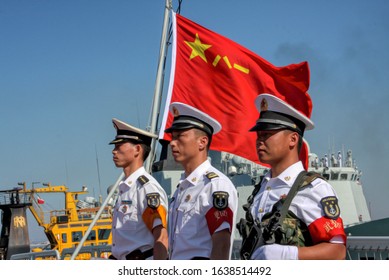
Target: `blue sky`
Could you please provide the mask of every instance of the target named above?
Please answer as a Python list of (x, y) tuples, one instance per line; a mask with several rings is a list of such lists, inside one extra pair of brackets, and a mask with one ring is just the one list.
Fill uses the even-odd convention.
[[(13, 188), (20, 182), (50, 182), (54, 185), (64, 184), (74, 191), (86, 185), (92, 193), (106, 195), (106, 188), (115, 182), (121, 171), (113, 167), (110, 142), (115, 133), (111, 120), (113, 116), (142, 128), (147, 127), (155, 83), (165, 1), (106, 1), (0, 0), (0, 189)], [(278, 66), (305, 61), (309, 62), (311, 73), (310, 94), (312, 98), (315, 129), (306, 133), (311, 150), (321, 156), (332, 151), (352, 149), (359, 168), (363, 172), (362, 181), (374, 220), (389, 216), (387, 201), (389, 190), (386, 178), (389, 157), (388, 132), (389, 35), (389, 2), (384, 0), (364, 1), (302, 1), (278, 1), (184, 0), (181, 9), (182, 15), (237, 42)], [(100, 179), (98, 175), (96, 157), (99, 163)], [(173, 8), (177, 9), (177, 1), (173, 1)]]

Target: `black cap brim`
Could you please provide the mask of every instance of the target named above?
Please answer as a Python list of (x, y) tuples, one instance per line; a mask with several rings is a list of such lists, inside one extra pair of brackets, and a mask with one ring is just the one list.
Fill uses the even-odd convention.
[(253, 127), (248, 131), (262, 131), (271, 130), (288, 129), (296, 132), (303, 136), (305, 126), (304, 123), (288, 115), (276, 112), (269, 111), (265, 111), (261, 113), (254, 127)]
[(176, 117), (175, 117), (171, 126), (163, 131), (166, 133), (170, 133), (176, 130), (184, 130), (194, 128), (201, 130), (207, 133), (208, 135), (212, 136), (213, 132), (213, 128), (209, 125), (206, 123), (194, 117), (188, 116), (178, 116)]

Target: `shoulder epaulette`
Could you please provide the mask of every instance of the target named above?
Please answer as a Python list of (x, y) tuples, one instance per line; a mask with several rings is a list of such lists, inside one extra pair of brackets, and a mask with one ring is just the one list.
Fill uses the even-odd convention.
[(149, 179), (144, 175), (140, 175), (142, 176), (139, 176), (137, 180), (142, 186), (148, 182), (149, 182)]
[(204, 175), (206, 176), (206, 177), (211, 180), (211, 179), (219, 177), (219, 175), (214, 172), (210, 172)]

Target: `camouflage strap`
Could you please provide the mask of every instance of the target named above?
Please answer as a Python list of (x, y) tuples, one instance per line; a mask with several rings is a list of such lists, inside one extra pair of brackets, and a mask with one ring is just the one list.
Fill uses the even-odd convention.
[(300, 189), (312, 183), (315, 179), (320, 178), (322, 178), (321, 175), (315, 172), (308, 172), (304, 170), (300, 172), (290, 190), (285, 200), (282, 205), (278, 222), (279, 225), (282, 225), (283, 221), (288, 213), (291, 202), (299, 190)]
[(276, 243), (276, 232), (282, 232), (282, 225), (288, 213), (291, 202), (299, 190), (312, 182), (312, 181), (321, 176), (314, 172), (309, 172), (305, 171), (300, 172), (290, 190), (284, 201), (280, 200), (272, 208), (277, 210), (273, 213), (273, 218), (270, 218), (270, 223), (263, 227), (258, 221), (254, 221), (249, 209), (253, 203), (255, 195), (259, 192), (261, 183), (256, 185), (252, 193), (243, 207), (246, 212), (246, 219), (241, 219), (237, 226), (238, 230), (242, 237), (242, 246), (240, 253), (242, 259), (250, 259), (252, 253), (259, 247), (263, 245)]

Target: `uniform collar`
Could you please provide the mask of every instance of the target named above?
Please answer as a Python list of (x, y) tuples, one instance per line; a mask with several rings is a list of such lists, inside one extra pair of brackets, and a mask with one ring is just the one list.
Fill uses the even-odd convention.
[(181, 179), (186, 181), (191, 185), (196, 185), (201, 178), (211, 166), (210, 162), (207, 160), (206, 160), (196, 168), (189, 176), (185, 178), (185, 173), (183, 174)]
[(290, 186), (292, 186), (297, 177), (300, 172), (304, 170), (304, 168), (301, 161), (299, 161), (290, 166), (279, 175), (278, 178), (284, 182), (286, 184)]
[[(291, 187), (296, 179), (299, 173), (304, 170), (304, 169), (303, 165), (301, 161), (298, 161), (283, 171), (280, 175), (273, 179), (281, 180), (282, 182)], [(271, 177), (271, 170), (265, 175), (265, 179), (269, 182), (272, 178)]]
[(124, 180), (124, 183), (129, 186), (130, 186), (136, 182), (137, 178), (142, 175), (144, 174), (145, 170), (146, 169), (142, 166), (139, 168), (128, 177)]

